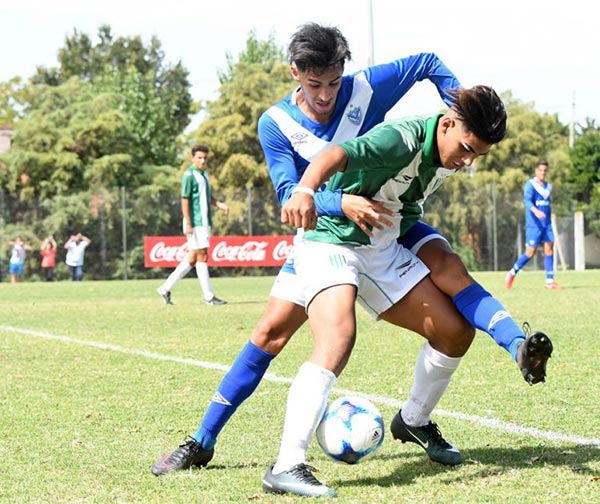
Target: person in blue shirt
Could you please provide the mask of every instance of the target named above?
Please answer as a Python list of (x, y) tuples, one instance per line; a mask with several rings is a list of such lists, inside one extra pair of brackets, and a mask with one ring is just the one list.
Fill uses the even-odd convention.
[(505, 282), (507, 288), (511, 289), (516, 275), (534, 256), (540, 244), (544, 244), (545, 289), (559, 289), (563, 288), (555, 281), (554, 260), (554, 235), (551, 220), (551, 199), (552, 185), (547, 180), (549, 166), (547, 161), (542, 160), (537, 163), (534, 177), (527, 181), (524, 188), (525, 226), (526, 248), (524, 253), (520, 256), (507, 274)]
[[(446, 105), (452, 106), (452, 90), (462, 87), (457, 79), (435, 54), (423, 53), (365, 69), (350, 75), (343, 75), (345, 63), (351, 56), (346, 39), (338, 29), (310, 23), (300, 27), (291, 39), (289, 50), (291, 74), (298, 84), (297, 89), (263, 113), (258, 124), (259, 138), (279, 202), (284, 204), (293, 192), (310, 161), (326, 147), (357, 137), (383, 121), (386, 114), (415, 83), (428, 79), (434, 84)], [(217, 436), (239, 405), (253, 393), (273, 359), (307, 319), (302, 290), (296, 279), (292, 258), (283, 266), (273, 285), (266, 309), (247, 343), (218, 387), (197, 431), (189, 440), (157, 461), (151, 468), (156, 476), (192, 466), (205, 466), (212, 459)], [(458, 310), (467, 321), (456, 336), (455, 345), (468, 347), (474, 335), (474, 327), (487, 331), (519, 361), (522, 370), (527, 369), (526, 381), (533, 365), (527, 355), (524, 334), (500, 303), (471, 278), (458, 255), (454, 254), (448, 242), (434, 229), (419, 220), (401, 239), (401, 243), (429, 267), (434, 284), (453, 300)], [(394, 214), (381, 203), (358, 195), (344, 194), (340, 191), (318, 191), (315, 195), (315, 206), (319, 215), (346, 216), (366, 233), (392, 225), (387, 217)], [(534, 379), (541, 382), (546, 374), (542, 374), (540, 365)], [(523, 355), (517, 356), (519, 346)]]

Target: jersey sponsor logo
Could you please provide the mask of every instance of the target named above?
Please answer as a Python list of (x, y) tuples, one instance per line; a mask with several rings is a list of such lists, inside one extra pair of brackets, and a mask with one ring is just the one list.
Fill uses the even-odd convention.
[(362, 120), (362, 110), (360, 106), (355, 106), (351, 104), (349, 107), (349, 110), (347, 114), (348, 120), (354, 124), (360, 124)]
[(212, 398), (212, 402), (227, 406), (231, 406), (231, 404), (219, 391), (215, 392)]

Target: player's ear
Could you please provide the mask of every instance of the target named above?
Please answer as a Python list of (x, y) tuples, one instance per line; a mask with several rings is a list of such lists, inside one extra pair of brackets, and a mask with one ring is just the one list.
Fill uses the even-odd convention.
[(295, 81), (299, 82), (300, 77), (298, 68), (297, 68), (296, 64), (292, 62), (290, 66), (290, 70), (292, 77)]
[(455, 123), (455, 122), (452, 117), (447, 114), (440, 119), (440, 125), (442, 134), (445, 135), (449, 129), (453, 127)]

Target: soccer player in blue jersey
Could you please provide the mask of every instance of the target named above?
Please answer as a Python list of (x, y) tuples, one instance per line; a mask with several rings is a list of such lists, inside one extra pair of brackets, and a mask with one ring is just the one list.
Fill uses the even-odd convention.
[[(427, 79), (434, 83), (447, 106), (452, 104), (451, 90), (461, 85), (435, 54), (419, 54), (367, 69), (348, 76), (343, 76), (344, 66), (351, 54), (345, 39), (338, 29), (310, 23), (303, 26), (292, 36), (289, 48), (292, 75), (299, 85), (297, 89), (263, 114), (259, 121), (259, 136), (277, 195), (281, 203), (287, 201), (309, 163), (325, 147), (356, 137), (384, 120), (385, 115), (416, 82)], [(204, 466), (212, 459), (214, 445), (221, 430), (240, 404), (254, 392), (272, 360), (306, 320), (303, 295), (294, 275), (293, 260), (284, 265), (273, 286), (265, 312), (257, 324), (249, 341), (240, 353), (219, 386), (197, 431), (189, 440), (157, 461), (151, 468), (155, 475), (188, 468), (192, 465)], [(524, 335), (503, 307), (469, 276), (462, 262), (444, 238), (428, 225), (418, 221), (402, 238), (402, 244), (418, 256), (431, 269), (431, 278), (438, 288), (453, 299), (459, 311), (471, 325), (487, 331), (517, 359), (517, 345), (525, 340)], [(388, 219), (393, 213), (381, 203), (359, 195), (343, 194), (339, 191), (320, 191), (315, 194), (315, 204), (319, 215), (346, 216), (368, 234), (372, 228), (380, 229), (391, 224)], [(458, 343), (470, 342), (474, 332), (472, 326), (456, 336)], [(522, 367), (531, 365), (528, 359), (522, 359)]]
[(544, 243), (545, 289), (559, 289), (563, 288), (554, 280), (554, 235), (551, 220), (551, 198), (552, 186), (547, 180), (548, 168), (548, 162), (543, 160), (537, 164), (534, 177), (526, 182), (524, 192), (526, 248), (524, 253), (520, 256), (507, 274), (505, 282), (508, 289), (512, 288), (516, 274), (524, 267), (535, 254), (540, 244)]

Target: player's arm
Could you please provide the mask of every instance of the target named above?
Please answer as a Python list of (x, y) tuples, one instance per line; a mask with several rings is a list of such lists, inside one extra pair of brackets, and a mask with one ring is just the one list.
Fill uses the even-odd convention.
[(418, 82), (428, 80), (435, 86), (440, 96), (446, 105), (452, 106), (454, 99), (449, 90), (461, 88), (460, 82), (436, 54), (432, 53), (420, 53), (385, 64), (367, 69), (369, 80), (378, 100), (387, 111), (391, 108)]
[[(262, 115), (258, 124), (258, 130), (259, 138), (265, 157), (268, 169), (278, 200), (282, 205), (287, 202), (298, 183), (300, 177), (290, 142), (282, 133), (276, 123), (266, 114)], [(343, 216), (342, 205), (342, 191), (335, 191), (319, 190), (315, 195), (315, 205), (319, 215)]]
[(536, 193), (531, 183), (528, 182), (525, 187), (524, 196), (524, 205), (526, 210), (532, 213), (537, 219), (541, 219), (545, 217), (545, 213), (538, 209), (535, 202), (536, 197)]
[(318, 215), (315, 206), (315, 199), (316, 191), (336, 172), (345, 170), (347, 162), (346, 152), (340, 146), (332, 146), (319, 154), (309, 165), (299, 182), (292, 192), (290, 199), (283, 205), (281, 213), (281, 222), (289, 224), (297, 228), (314, 229)]
[(214, 206), (223, 212), (227, 215), (228, 213), (228, 207), (226, 204), (215, 198), (211, 195), (211, 205)]

